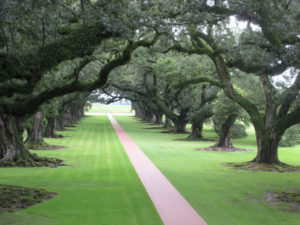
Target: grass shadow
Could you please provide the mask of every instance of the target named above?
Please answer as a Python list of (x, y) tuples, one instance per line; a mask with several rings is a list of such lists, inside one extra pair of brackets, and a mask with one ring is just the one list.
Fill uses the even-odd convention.
[(156, 127), (145, 127), (141, 129), (145, 129), (150, 130), (153, 129), (162, 129), (160, 130), (167, 129), (159, 126)]
[(207, 142), (215, 142), (218, 140), (214, 139), (205, 138), (197, 139), (193, 139), (188, 137), (186, 138), (181, 138), (173, 139), (173, 141), (178, 141), (193, 142), (202, 142), (200, 141)]

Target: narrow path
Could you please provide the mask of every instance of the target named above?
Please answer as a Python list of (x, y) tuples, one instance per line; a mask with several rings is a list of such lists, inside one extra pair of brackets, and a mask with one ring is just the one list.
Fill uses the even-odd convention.
[(113, 117), (110, 113), (108, 116), (129, 158), (143, 184), (145, 188), (153, 202), (161, 218), (165, 225), (208, 225), (200, 216), (191, 206), (160, 171), (148, 158), (139, 148), (135, 143)]

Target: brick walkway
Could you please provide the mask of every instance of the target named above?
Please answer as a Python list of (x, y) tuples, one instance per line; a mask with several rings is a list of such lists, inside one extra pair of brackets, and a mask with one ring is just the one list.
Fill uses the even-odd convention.
[(115, 120), (112, 115), (108, 115), (109, 118), (125, 150), (128, 156), (138, 175), (155, 206), (161, 218), (165, 225), (208, 225), (168, 180), (152, 162), (148, 158), (139, 148), (135, 143), (124, 130)]

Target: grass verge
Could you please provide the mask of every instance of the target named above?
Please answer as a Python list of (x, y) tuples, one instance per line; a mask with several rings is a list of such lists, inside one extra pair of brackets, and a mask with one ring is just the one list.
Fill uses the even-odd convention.
[(61, 139), (46, 139), (47, 143), (54, 145), (63, 145), (68, 147), (57, 151), (32, 151), (40, 156), (47, 157), (56, 157), (64, 160), (67, 166), (56, 168), (0, 168), (0, 183), (10, 185), (28, 187), (41, 188), (58, 194), (55, 198), (48, 201), (23, 210), (11, 213), (5, 213), (0, 216), (0, 225), (7, 225), (113, 225), (117, 224), (128, 225), (162, 225), (161, 220), (122, 147), (107, 117), (105, 116), (88, 116), (79, 123), (77, 127), (68, 129), (68, 131), (61, 132), (65, 137)]
[[(259, 224), (263, 225), (267, 224), (278, 225), (298, 225), (300, 220), (300, 213), (283, 212), (280, 208), (269, 205), (266, 199), (266, 193), (270, 190), (282, 191), (300, 189), (300, 172), (294, 172), (285, 173), (241, 170), (235, 170), (221, 164), (232, 162), (238, 163), (252, 160), (256, 154), (256, 144), (254, 134), (250, 132), (247, 138), (237, 139), (233, 140), (235, 147), (246, 149), (251, 149), (254, 151), (234, 152), (197, 151), (197, 149), (211, 146), (213, 142), (203, 141), (181, 141), (188, 135), (182, 134), (161, 133), (161, 129), (146, 129), (154, 125), (142, 123), (133, 117), (123, 116), (114, 116), (117, 120), (144, 152), (194, 208), (210, 225), (226, 225), (239, 224), (248, 225)], [(279, 157), (281, 161), (290, 165), (300, 165), (300, 145), (290, 148), (279, 148)], [(212, 139), (216, 137), (213, 131), (204, 129), (204, 137)]]

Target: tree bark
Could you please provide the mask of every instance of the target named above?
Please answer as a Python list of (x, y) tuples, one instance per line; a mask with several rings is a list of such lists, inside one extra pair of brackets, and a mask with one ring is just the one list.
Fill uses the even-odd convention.
[(179, 119), (175, 121), (175, 132), (178, 133), (186, 133), (186, 128), (187, 122), (185, 120), (181, 120)]
[(64, 130), (65, 128), (64, 124), (63, 115), (59, 115), (56, 119), (56, 128), (60, 130)]
[(158, 125), (162, 125), (163, 124), (162, 120), (163, 114), (159, 112), (158, 112), (156, 113), (155, 114), (155, 124)]
[(81, 11), (83, 24), (85, 24), (85, 0), (80, 0), (81, 4)]
[(278, 147), (283, 133), (281, 132), (267, 131), (261, 131), (257, 129), (255, 129), (256, 133), (257, 147), (258, 149), (257, 154), (253, 162), (261, 163), (274, 164), (279, 164), (280, 162), (278, 156)]
[(133, 108), (135, 111), (135, 116), (137, 117), (141, 117), (139, 118), (143, 117), (143, 113), (141, 109), (139, 107), (135, 107)]
[(139, 104), (132, 102), (131, 110), (134, 110), (135, 112), (135, 116), (138, 117), (143, 118), (143, 110), (141, 106)]
[[(264, 118), (264, 123), (263, 129), (259, 129), (259, 125), (258, 127), (254, 121), (254, 125), (256, 134), (257, 147), (258, 149), (256, 158), (252, 161), (259, 163), (275, 164), (279, 164), (278, 149), (279, 143), (284, 132), (284, 129), (275, 131), (274, 128), (275, 117), (276, 113), (274, 101), (274, 95), (273, 93), (274, 89), (270, 81), (267, 76), (261, 76), (262, 84), (263, 84), (266, 102), (266, 110)], [(252, 120), (254, 119), (252, 116)]]
[(22, 137), (20, 134), (21, 128), (17, 124), (16, 118), (12, 116), (8, 115), (1, 115), (0, 118), (0, 166), (2, 166), (3, 162), (11, 162), (17, 160), (22, 155), (24, 151), (24, 147)]
[(166, 115), (165, 117), (164, 128), (168, 128), (172, 127), (171, 120), (172, 119), (169, 119)]
[(230, 133), (232, 127), (237, 117), (237, 115), (233, 114), (228, 116), (224, 124), (222, 124), (222, 125), (218, 142), (215, 146), (217, 147), (232, 148), (233, 148), (233, 145), (231, 140)]
[(150, 123), (154, 123), (155, 117), (154, 119), (154, 114), (151, 112), (146, 112), (144, 116), (143, 120)]
[(33, 148), (37, 148), (38, 146), (45, 145), (44, 139), (44, 131), (46, 126), (45, 125), (43, 121), (42, 114), (41, 112), (37, 112), (34, 116), (34, 120), (33, 125), (32, 127), (28, 127), (26, 128), (28, 136), (25, 142), (27, 148), (28, 147)]
[(45, 127), (44, 137), (51, 138), (55, 138), (57, 137), (56, 130), (56, 118), (48, 118), (47, 120), (48, 122), (46, 128)]
[(63, 125), (66, 126), (72, 126), (72, 116), (70, 112), (70, 109), (68, 109), (63, 115)]
[(199, 140), (203, 139), (202, 131), (203, 129), (203, 123), (200, 124), (192, 123), (192, 132), (190, 136), (188, 137), (191, 138), (193, 140)]
[(49, 166), (54, 166), (62, 165), (63, 161), (58, 159), (52, 158), (39, 157), (35, 154), (31, 154), (28, 150), (25, 149), (23, 141), (24, 123), (24, 118), (17, 118), (11, 115), (3, 114), (0, 117), (0, 167), (7, 166), (20, 166), (24, 167)]

